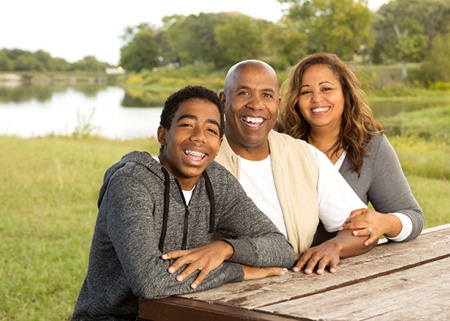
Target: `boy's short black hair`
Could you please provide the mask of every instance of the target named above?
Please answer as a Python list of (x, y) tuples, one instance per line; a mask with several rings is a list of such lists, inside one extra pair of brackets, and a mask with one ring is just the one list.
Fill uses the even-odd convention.
[(224, 108), (222, 103), (217, 94), (213, 91), (205, 87), (201, 86), (191, 86), (189, 85), (179, 90), (168, 97), (164, 105), (160, 118), (160, 125), (166, 129), (170, 129), (171, 124), (175, 114), (179, 107), (183, 102), (193, 98), (204, 99), (209, 101), (216, 105), (220, 115), (220, 138), (223, 138), (225, 124), (224, 121)]

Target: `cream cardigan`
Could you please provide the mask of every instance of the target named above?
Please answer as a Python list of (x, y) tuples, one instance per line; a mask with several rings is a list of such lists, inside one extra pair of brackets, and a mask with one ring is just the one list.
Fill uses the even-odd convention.
[[(318, 195), (318, 186), (319, 172), (316, 160), (312, 154), (310, 148), (306, 142), (272, 130), (269, 134), (268, 137), (272, 166), (272, 170), (278, 197), (280, 203), (289, 240), (294, 247), (296, 253), (301, 253), (310, 247), (319, 222)], [(225, 167), (239, 180), (240, 164), (240, 157), (233, 152), (225, 137), (219, 153), (215, 160)]]

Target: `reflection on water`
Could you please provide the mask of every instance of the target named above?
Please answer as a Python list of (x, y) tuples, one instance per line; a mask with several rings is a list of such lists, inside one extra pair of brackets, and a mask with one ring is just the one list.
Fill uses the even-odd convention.
[[(7, 86), (7, 83), (5, 84), (0, 83), (0, 103), (19, 103), (34, 100), (42, 103), (51, 100), (53, 94), (59, 93), (63, 93), (68, 90), (68, 85), (59, 85), (55, 84), (51, 85), (46, 84), (28, 85), (23, 85)], [(89, 84), (85, 84), (69, 87), (74, 91), (79, 92), (85, 96), (90, 97), (95, 97), (99, 91), (101, 91), (107, 88), (106, 86), (93, 85)]]
[(173, 92), (167, 91), (161, 91), (157, 92), (149, 90), (127, 89), (129, 90), (125, 90), (125, 95), (122, 101), (121, 105), (124, 107), (156, 107), (163, 106), (165, 101)]
[(161, 108), (121, 107), (126, 93), (123, 88), (92, 85), (78, 86), (74, 87), (52, 86), (34, 86), (0, 87), (0, 135), (15, 135), (21, 137), (34, 137), (52, 134), (59, 135), (71, 135), (83, 119), (88, 122), (94, 129), (93, 133), (107, 138), (118, 139), (125, 139), (156, 136)]

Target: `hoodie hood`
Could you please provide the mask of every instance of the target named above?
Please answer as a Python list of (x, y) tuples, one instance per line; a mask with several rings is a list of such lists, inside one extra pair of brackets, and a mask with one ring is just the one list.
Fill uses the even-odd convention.
[(145, 167), (156, 176), (164, 180), (164, 175), (161, 169), (162, 167), (158, 161), (156, 161), (148, 152), (133, 151), (123, 156), (121, 160), (110, 167), (106, 172), (103, 180), (103, 184), (99, 192), (99, 196), (97, 204), (98, 208), (100, 208), (101, 202), (109, 184), (111, 178), (117, 171), (123, 167), (128, 163), (136, 163), (141, 165)]

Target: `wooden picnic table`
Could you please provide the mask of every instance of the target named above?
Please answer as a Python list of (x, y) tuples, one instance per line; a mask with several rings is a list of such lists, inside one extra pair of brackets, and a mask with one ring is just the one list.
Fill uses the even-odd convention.
[(142, 320), (163, 321), (212, 321), (269, 320), (273, 321), (290, 320), (384, 320), (450, 320), (450, 223), (425, 230), (417, 239), (403, 243), (384, 242), (366, 254), (341, 260), (336, 273), (326, 273), (322, 275), (289, 272), (281, 277), (271, 277), (260, 280), (226, 284), (217, 288), (201, 292), (155, 300), (140, 300), (138, 317)]

